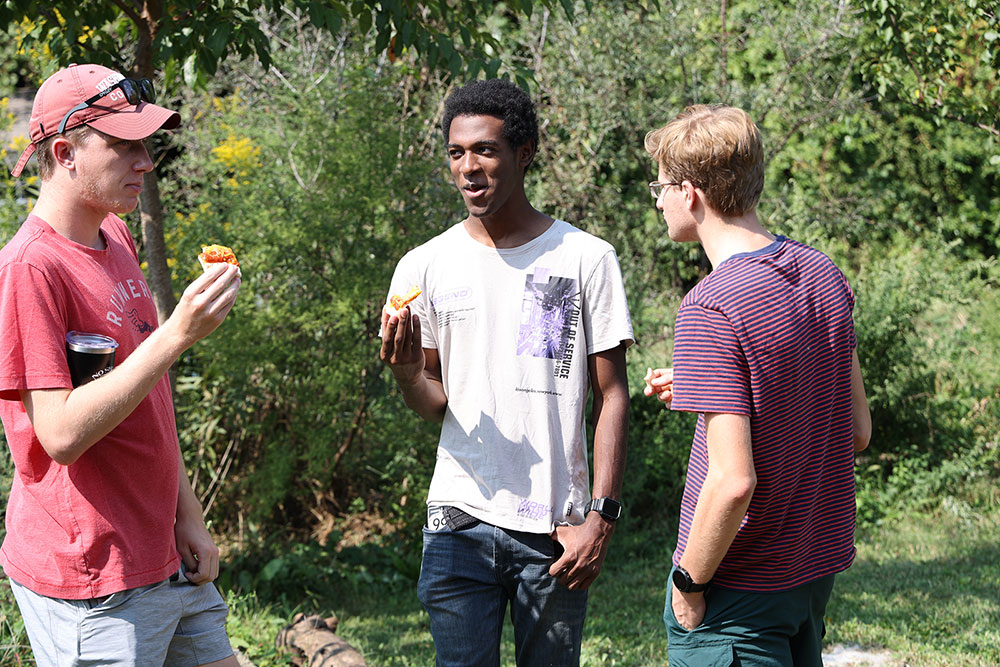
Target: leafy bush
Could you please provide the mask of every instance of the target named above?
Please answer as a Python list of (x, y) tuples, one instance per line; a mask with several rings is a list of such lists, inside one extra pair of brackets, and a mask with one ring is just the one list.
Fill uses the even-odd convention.
[(660, 401), (644, 396), (641, 392), (632, 396), (629, 448), (623, 495), (628, 518), (643, 521), (669, 516), (670, 520), (675, 520), (680, 503), (697, 415), (668, 410)]
[(247, 86), (191, 99), (184, 116), (197, 119), (181, 136), (185, 156), (176, 166), (179, 177), (167, 190), (177, 214), (170, 238), (178, 257), (191, 259), (174, 266), (179, 287), (198, 275), (195, 257), (202, 243), (217, 242), (234, 247), (243, 267), (243, 284), (238, 302), (225, 324), (181, 361), (176, 386), (182, 445), (191, 472), (209, 483), (198, 490), (205, 499), (217, 498), (210, 515), (219, 529), (241, 531), (249, 525), (322, 531), (328, 517), (344, 513), (356, 496), (386, 513), (400, 508), (414, 524), (422, 514), (421, 503), (406, 501), (425, 488), (433, 463), (434, 426), (424, 425), (404, 407), (378, 356), (379, 316), (394, 265), (403, 252), (455, 221), (454, 206), (460, 203), (437, 172), (437, 161), (413, 148), (425, 139), (419, 124), (405, 121), (413, 73), (404, 67), (373, 68), (362, 53), (302, 38), (301, 50), (286, 48), (269, 74), (239, 69), (228, 80), (247, 77)]
[(930, 239), (926, 242), (898, 241), (893, 247), (879, 249), (879, 256), (866, 255), (863, 270), (854, 282), (857, 299), (855, 315), (859, 346), (873, 417), (872, 457), (891, 462), (903, 457), (916, 457), (934, 465), (973, 445), (990, 416), (1000, 379), (995, 317), (989, 309), (998, 305), (995, 289), (997, 275), (993, 263), (961, 262), (943, 242)]

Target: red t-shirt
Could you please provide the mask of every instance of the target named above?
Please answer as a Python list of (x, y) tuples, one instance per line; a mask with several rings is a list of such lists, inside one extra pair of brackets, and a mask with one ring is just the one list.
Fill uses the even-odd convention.
[(99, 251), (68, 240), (35, 215), (30, 216), (0, 253), (0, 330), (4, 335), (0, 353), (0, 415), (16, 469), (6, 511), (6, 537), (0, 550), (0, 560), (8, 576), (39, 594), (67, 599), (88, 599), (166, 579), (179, 565), (173, 530), (178, 492), (179, 450), (168, 378), (164, 377), (128, 418), (68, 467), (53, 462), (39, 443), (19, 397), (19, 390), (72, 387), (65, 349), (65, 334), (72, 330), (107, 335), (117, 340), (116, 364), (123, 362), (157, 325), (155, 305), (140, 268), (134, 244), (124, 221), (110, 213), (100, 227), (107, 247)]

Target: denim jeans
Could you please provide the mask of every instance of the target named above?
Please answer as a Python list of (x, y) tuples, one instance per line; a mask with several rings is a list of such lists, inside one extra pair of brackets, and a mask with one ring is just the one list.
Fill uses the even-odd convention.
[(486, 667), (499, 665), (501, 631), (508, 601), (514, 630), (516, 662), (519, 667), (579, 665), (582, 633), (586, 612), (587, 590), (569, 590), (547, 572), (555, 558), (556, 544), (550, 535), (505, 530), (485, 523), (479, 523), (472, 527), (460, 530), (424, 531), (423, 557), (417, 595), (429, 614), (439, 667), (471, 666)]

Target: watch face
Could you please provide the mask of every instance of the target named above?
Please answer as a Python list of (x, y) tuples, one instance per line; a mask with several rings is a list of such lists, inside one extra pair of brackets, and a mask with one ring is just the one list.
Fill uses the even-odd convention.
[(684, 575), (683, 571), (675, 568), (672, 574), (673, 584), (682, 592), (687, 592), (688, 587), (691, 582)]
[(613, 499), (607, 498), (601, 498), (594, 501), (594, 508), (606, 519), (613, 521), (617, 520), (620, 516), (621, 512), (621, 504)]

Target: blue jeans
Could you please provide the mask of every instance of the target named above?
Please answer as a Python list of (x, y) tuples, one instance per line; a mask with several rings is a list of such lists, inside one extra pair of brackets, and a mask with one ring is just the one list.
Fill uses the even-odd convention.
[(508, 601), (511, 605), (511, 619), (514, 627), (516, 660), (519, 667), (579, 665), (582, 633), (586, 612), (587, 590), (570, 591), (547, 572), (555, 557), (557, 545), (550, 535), (505, 530), (485, 523), (479, 523), (472, 527), (456, 531), (446, 529), (434, 532), (424, 529), (423, 557), (417, 595), (429, 614), (439, 667), (469, 666), (484, 667), (499, 665), (501, 632)]

